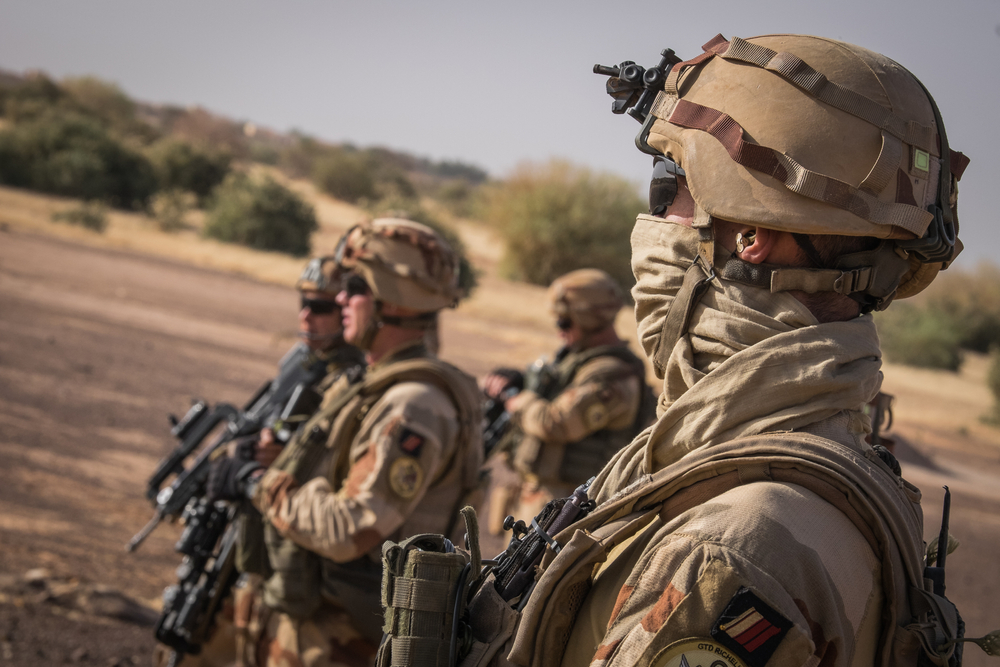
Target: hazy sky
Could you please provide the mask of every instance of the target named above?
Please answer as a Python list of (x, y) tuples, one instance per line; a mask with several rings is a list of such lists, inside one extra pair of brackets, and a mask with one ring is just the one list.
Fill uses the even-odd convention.
[(125, 0), (0, 0), (0, 68), (10, 70), (43, 69), (58, 78), (89, 74), (118, 83), (130, 96), (147, 101), (198, 106), (283, 131), (295, 128), (324, 139), (390, 147), (437, 159), (457, 159), (479, 165), (500, 178), (520, 162), (560, 158), (627, 177), (639, 186), (649, 173), (649, 159), (633, 147), (638, 123), (626, 116), (612, 116), (603, 78), (591, 73), (593, 63), (612, 64), (628, 59), (650, 67), (658, 61), (659, 50), (669, 47), (689, 59), (715, 34), (744, 37), (775, 32), (811, 33), (855, 43), (895, 58), (922, 79), (941, 107), (951, 144), (973, 160), (961, 184), (960, 208), (966, 267), (982, 259), (993, 259), (999, 241), (992, 194), (1000, 188), (1000, 133), (996, 116), (1000, 105), (1000, 0), (841, 0), (818, 2), (779, 0), (720, 0), (692, 3), (617, 0), (457, 2), (355, 0), (351, 2), (172, 0), (168, 2)]

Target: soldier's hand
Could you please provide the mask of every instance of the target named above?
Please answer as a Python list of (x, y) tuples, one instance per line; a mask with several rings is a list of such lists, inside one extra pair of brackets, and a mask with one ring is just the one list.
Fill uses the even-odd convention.
[(284, 447), (275, 439), (273, 429), (265, 428), (261, 430), (259, 439), (254, 452), (253, 459), (263, 467), (270, 467), (281, 452)]
[(523, 388), (524, 382), (523, 374), (515, 369), (505, 368), (499, 368), (486, 375), (482, 382), (482, 388), (486, 396), (492, 399), (500, 398), (503, 393), (509, 389), (514, 389), (519, 390)]
[(210, 469), (207, 484), (207, 495), (210, 500), (240, 500), (245, 498), (247, 480), (253, 473), (262, 468), (261, 464), (254, 461), (249, 462), (228, 457), (223, 457), (215, 461)]

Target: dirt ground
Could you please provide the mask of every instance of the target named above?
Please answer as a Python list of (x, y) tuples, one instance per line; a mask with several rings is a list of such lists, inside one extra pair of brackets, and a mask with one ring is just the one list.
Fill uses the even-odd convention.
[[(64, 591), (115, 591), (154, 609), (179, 560), (172, 548), (180, 529), (161, 526), (136, 553), (126, 553), (122, 545), (149, 520), (151, 509), (143, 494), (145, 481), (159, 459), (172, 449), (166, 414), (183, 413), (192, 397), (241, 404), (273, 371), (279, 358), (294, 342), (296, 296), (292, 289), (127, 251), (100, 248), (28, 233), (15, 227), (0, 227), (0, 665), (82, 664), (107, 665), (147, 664), (153, 644), (148, 615), (133, 611), (95, 614), (82, 595)], [(952, 531), (963, 544), (949, 560), (949, 595), (959, 605), (974, 637), (1000, 626), (1000, 437), (974, 419), (986, 389), (967, 396), (965, 385), (976, 388), (976, 370), (953, 386), (935, 375), (926, 377), (888, 369), (886, 388), (897, 396), (896, 432), (905, 475), (925, 491), (927, 535), (937, 534), (943, 484), (953, 490)], [(446, 315), (442, 324), (443, 356), (478, 376), (497, 364), (520, 365), (555, 345), (555, 337), (533, 323), (487, 308), (490, 290), (508, 289), (487, 279), (478, 302)], [(510, 295), (503, 297), (536, 307), (541, 301), (537, 288)], [(25, 581), (24, 574), (39, 567), (47, 570), (44, 580)], [(969, 650), (969, 667), (987, 666), (986, 658)]]

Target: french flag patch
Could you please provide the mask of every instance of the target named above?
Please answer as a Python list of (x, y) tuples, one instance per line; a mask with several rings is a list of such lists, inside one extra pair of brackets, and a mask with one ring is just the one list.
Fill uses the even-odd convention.
[(729, 648), (746, 661), (750, 667), (764, 667), (775, 651), (785, 635), (792, 626), (791, 622), (773, 609), (746, 587), (741, 587), (730, 601), (716, 622), (710, 634), (717, 641)]

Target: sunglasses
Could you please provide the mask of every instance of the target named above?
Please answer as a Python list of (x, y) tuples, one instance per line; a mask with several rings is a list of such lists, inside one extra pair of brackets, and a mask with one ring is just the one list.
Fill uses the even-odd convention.
[(348, 298), (356, 296), (362, 296), (370, 294), (371, 290), (367, 282), (360, 276), (354, 273), (350, 273), (345, 275), (342, 281), (341, 288), (346, 294)]
[(309, 309), (314, 315), (328, 315), (333, 313), (340, 308), (334, 300), (324, 299), (313, 299), (303, 296), (301, 299), (301, 309)]
[(651, 215), (662, 216), (673, 202), (677, 193), (677, 176), (686, 176), (683, 169), (673, 161), (661, 156), (655, 156), (653, 162), (653, 172), (650, 184), (649, 195), (649, 210)]

